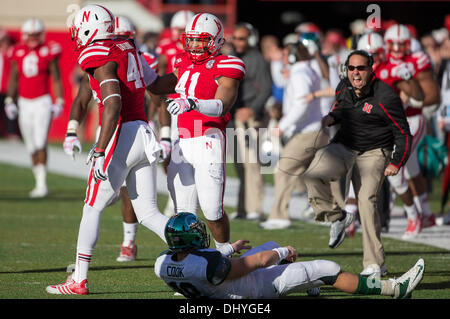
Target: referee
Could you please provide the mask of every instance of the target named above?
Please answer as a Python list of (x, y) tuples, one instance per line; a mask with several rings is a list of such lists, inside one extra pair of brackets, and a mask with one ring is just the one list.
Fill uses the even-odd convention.
[(343, 211), (333, 198), (330, 188), (330, 182), (346, 176), (352, 180), (357, 199), (362, 227), (364, 256), (363, 257), (363, 266), (377, 268), (377, 275), (386, 274), (384, 249), (380, 239), (381, 227), (376, 205), (378, 193), (385, 176), (396, 175), (400, 167), (405, 164), (409, 156), (412, 137), (400, 98), (389, 86), (375, 76), (372, 69), (373, 59), (366, 51), (358, 50), (350, 52), (342, 71), (343, 78), (336, 88), (336, 99), (330, 113), (322, 118), (322, 127), (341, 124), (335, 136), (327, 146), (317, 151), (313, 160), (305, 173), (304, 178), (308, 193), (308, 200), (315, 213), (315, 220), (331, 222), (329, 247), (335, 248), (343, 242), (345, 235), (345, 228), (354, 220), (354, 214)]

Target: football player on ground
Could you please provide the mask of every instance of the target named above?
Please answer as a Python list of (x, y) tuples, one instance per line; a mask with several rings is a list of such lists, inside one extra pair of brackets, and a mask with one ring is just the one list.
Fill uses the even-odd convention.
[(157, 206), (156, 183), (156, 175), (157, 161), (160, 155), (161, 147), (153, 131), (149, 126), (144, 107), (146, 87), (156, 95), (172, 93), (176, 83), (176, 77), (171, 74), (160, 78), (146, 63), (142, 63), (139, 54), (129, 39), (115, 38), (114, 29), (115, 18), (110, 11), (100, 5), (87, 5), (76, 13), (71, 32), (80, 54), (77, 60), (84, 72), (88, 73), (90, 86), (99, 105), (101, 128), (97, 142), (89, 153), (87, 163), (92, 162), (89, 176), (85, 202), (78, 236), (75, 269), (64, 284), (47, 286), (46, 291), (52, 294), (71, 294), (84, 295), (89, 293), (87, 281), (89, 267), (93, 251), (99, 235), (100, 218), (103, 210), (119, 196), (121, 186), (126, 182), (129, 195), (137, 218), (140, 223), (157, 234), (165, 242), (164, 228), (168, 218), (160, 213)]
[[(83, 77), (76, 97), (73, 102), (70, 115), (66, 137), (63, 145), (66, 153), (70, 156), (74, 157), (74, 151), (76, 147), (81, 153), (81, 144), (78, 139), (76, 129), (85, 117), (89, 102), (93, 95), (90, 86), (87, 72)], [(132, 261), (136, 259), (137, 251), (137, 247), (135, 241), (138, 223), (126, 186), (122, 186), (120, 190), (122, 201), (121, 207), (123, 222), (124, 237), (121, 246), (121, 251), (117, 261), (122, 262)], [(115, 36), (122, 37), (134, 41), (135, 33), (135, 28), (127, 18), (122, 16), (115, 16)], [(162, 130), (170, 131), (170, 117), (165, 107), (158, 109), (160, 122)], [(150, 67), (156, 71), (157, 65), (156, 57), (149, 53), (143, 53), (139, 52), (144, 60), (140, 63), (147, 63)], [(160, 144), (169, 143), (162, 148), (161, 157), (161, 161), (166, 159), (170, 152), (170, 138), (167, 143), (167, 135), (166, 140), (161, 140)], [(151, 96), (150, 103), (155, 103), (154, 95), (149, 92)], [(99, 133), (100, 126), (96, 132)], [(100, 110), (103, 106), (99, 105)]]
[[(22, 42), (12, 48), (9, 56), (12, 63), (7, 94), (5, 101), (5, 113), (10, 120), (14, 120), (18, 115), (18, 122), (22, 137), (27, 150), (31, 156), (32, 170), (36, 183), (35, 188), (28, 194), (32, 198), (46, 197), (48, 193), (47, 180), (47, 139), (52, 119), (59, 117), (63, 110), (64, 103), (63, 88), (60, 74), (59, 61), (62, 50), (58, 43), (51, 41), (45, 41), (45, 28), (43, 22), (36, 18), (31, 18), (24, 23), (21, 28)], [(52, 77), (53, 91), (55, 98), (54, 103), (50, 94), (49, 77)]]
[(167, 110), (173, 115), (178, 116), (177, 125), (180, 138), (174, 144), (168, 169), (168, 187), (174, 202), (176, 212), (189, 212), (198, 214), (198, 203), (204, 214), (218, 250), (227, 256), (239, 251), (230, 244), (229, 218), (223, 208), (223, 199), (225, 183), (226, 141), (225, 129), (231, 117), (229, 112), (236, 99), (240, 82), (245, 75), (245, 65), (241, 59), (231, 56), (220, 55), (219, 51), (225, 42), (222, 23), (216, 16), (206, 13), (196, 15), (190, 20), (182, 37), (185, 52), (178, 54), (175, 59), (174, 72), (178, 77), (176, 91), (181, 97), (168, 102)]
[[(169, 249), (161, 254), (156, 260), (154, 269), (157, 276), (163, 280), (170, 288), (182, 294), (187, 298), (201, 298), (226, 299), (249, 298), (253, 299), (268, 298), (278, 298), (294, 293), (302, 292), (314, 287), (330, 285), (340, 290), (351, 294), (374, 295), (384, 295), (396, 298), (409, 298), (423, 277), (425, 265), (423, 259), (419, 259), (413, 267), (399, 278), (383, 280), (361, 276), (343, 271), (336, 262), (325, 260), (318, 260), (299, 262), (295, 262), (298, 256), (297, 250), (290, 246), (281, 247), (276, 242), (267, 242), (248, 251), (241, 258), (228, 258), (215, 249), (209, 249), (209, 236), (203, 221), (193, 214), (187, 213), (178, 213), (170, 218), (165, 229), (165, 234)], [(249, 241), (240, 239), (234, 244), (243, 246)]]
[[(440, 103), (440, 90), (438, 85), (433, 76), (432, 66), (429, 58), (424, 51), (411, 52), (411, 43), (412, 37), (407, 27), (400, 24), (396, 24), (387, 29), (384, 38), (387, 48), (387, 58), (388, 64), (392, 64), (397, 66), (405, 63), (412, 76), (419, 84), (423, 92), (423, 99), (418, 99), (404, 91), (400, 94), (405, 106), (405, 110), (413, 137), (413, 145), (414, 149), (426, 133), (426, 122), (422, 112), (423, 108), (428, 107), (432, 108), (435, 105)], [(420, 232), (422, 228), (430, 227), (435, 225), (435, 218), (432, 212), (428, 201), (428, 197), (425, 179), (421, 173), (416, 156), (413, 154), (409, 159), (405, 167), (404, 173), (413, 194), (414, 202), (416, 209), (408, 212), (408, 226), (405, 232), (405, 238), (416, 236)]]

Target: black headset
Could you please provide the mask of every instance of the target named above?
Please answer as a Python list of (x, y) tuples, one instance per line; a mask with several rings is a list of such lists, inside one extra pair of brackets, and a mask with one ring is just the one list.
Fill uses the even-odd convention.
[(244, 27), (249, 31), (249, 35), (247, 40), (250, 47), (255, 47), (258, 45), (259, 39), (259, 33), (257, 29), (251, 24), (246, 22), (241, 22), (236, 25), (235, 29), (242, 27)]
[(373, 66), (374, 60), (372, 55), (366, 51), (364, 50), (354, 50), (350, 52), (346, 59), (344, 64), (340, 66), (340, 74), (345, 78), (347, 78), (348, 74), (347, 75), (349, 61), (350, 57), (354, 55), (360, 55), (366, 57), (368, 62), (368, 66), (371, 68)]

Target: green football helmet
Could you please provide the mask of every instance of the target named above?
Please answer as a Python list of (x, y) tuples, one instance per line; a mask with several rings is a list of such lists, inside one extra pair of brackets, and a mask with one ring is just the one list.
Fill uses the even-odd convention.
[(195, 215), (191, 213), (186, 213), (182, 212), (174, 215), (168, 221), (165, 228), (165, 237), (170, 250), (177, 252), (179, 252), (187, 248), (208, 248), (210, 244), (210, 237), (205, 226), (204, 222)]

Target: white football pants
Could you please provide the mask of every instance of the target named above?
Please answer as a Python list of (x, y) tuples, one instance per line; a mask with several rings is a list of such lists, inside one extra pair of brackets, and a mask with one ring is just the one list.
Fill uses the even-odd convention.
[(224, 215), (223, 206), (223, 199), (225, 183), (226, 139), (225, 134), (219, 130), (214, 130), (208, 134), (191, 138), (182, 138), (175, 142), (172, 151), (171, 160), (168, 168), (167, 179), (169, 192), (174, 202), (175, 212), (187, 212), (198, 214), (198, 205), (199, 203), (206, 219), (212, 221), (220, 219)]
[(22, 137), (27, 150), (31, 154), (46, 147), (48, 134), (51, 123), (52, 115), (51, 111), (52, 101), (51, 96), (47, 94), (40, 97), (32, 99), (28, 99), (21, 97), (18, 98), (18, 106), (19, 110), (18, 115), (18, 122)]

